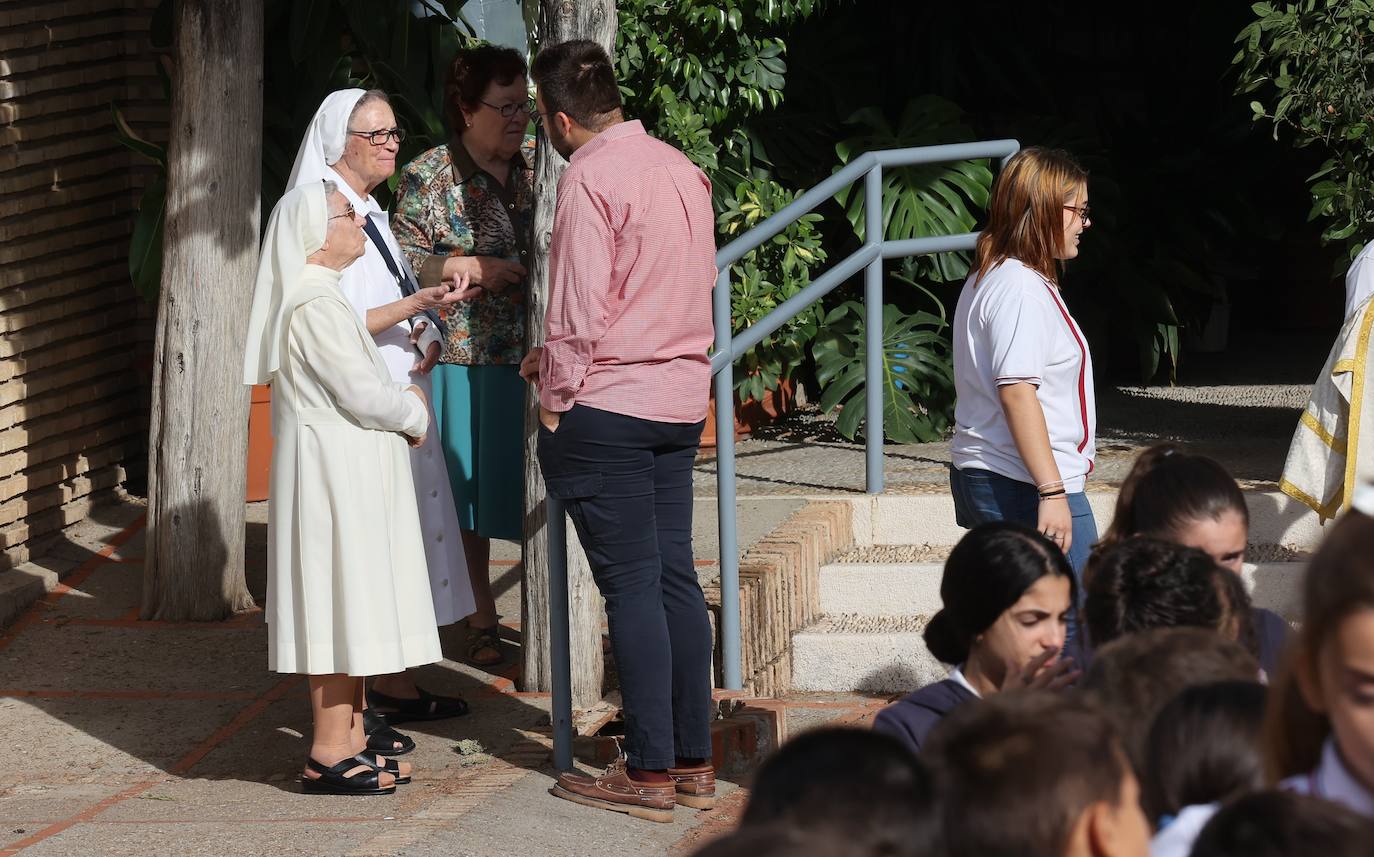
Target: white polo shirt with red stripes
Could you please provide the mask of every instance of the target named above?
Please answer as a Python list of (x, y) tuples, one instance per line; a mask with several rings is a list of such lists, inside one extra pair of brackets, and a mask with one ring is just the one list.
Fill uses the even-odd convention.
[(1085, 337), (1070, 314), (1057, 287), (1015, 258), (1000, 263), (975, 283), (976, 271), (965, 283), (957, 305), (952, 331), (956, 393), (956, 428), (952, 444), (952, 460), (957, 469), (984, 469), (1021, 482), (1035, 484), (1014, 443), (998, 394), (999, 386), (1022, 382), (1033, 384), (1046, 419), (1051, 447), (1067, 492), (1081, 492), (1094, 463), (1096, 417), (1091, 358)]

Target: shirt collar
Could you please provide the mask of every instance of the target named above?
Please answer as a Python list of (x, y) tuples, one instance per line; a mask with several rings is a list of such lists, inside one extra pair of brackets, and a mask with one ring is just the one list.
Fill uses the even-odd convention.
[(1348, 769), (1340, 755), (1333, 736), (1326, 741), (1319, 766), (1312, 776), (1315, 795), (1344, 805), (1365, 817), (1374, 818), (1374, 796), (1359, 783)]
[[(454, 138), (449, 147), (451, 160), (456, 174), (460, 183), (468, 181), (478, 173), (490, 174), (478, 167), (460, 138)], [(520, 149), (511, 159), (512, 170), (527, 170), (528, 167)]]
[(634, 136), (645, 135), (645, 131), (640, 120), (629, 120), (615, 124), (599, 133), (591, 140), (575, 151), (569, 161), (574, 163), (593, 154), (600, 149), (619, 140)]
[(375, 214), (379, 215), (384, 213), (380, 206), (370, 194), (361, 199), (358, 195), (332, 166), (326, 166), (325, 170), (327, 179), (332, 180), (353, 206), (356, 213), (369, 217)]
[(970, 692), (975, 697), (981, 699), (981, 695), (971, 684), (967, 679), (962, 670), (962, 665), (954, 668), (949, 675), (949, 679)]

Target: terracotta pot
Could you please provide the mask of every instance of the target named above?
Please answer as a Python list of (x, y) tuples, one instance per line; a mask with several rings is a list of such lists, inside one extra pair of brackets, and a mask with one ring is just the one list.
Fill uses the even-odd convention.
[(271, 414), (270, 407), (270, 385), (257, 385), (252, 388), (249, 421), (249, 437), (247, 463), (247, 480), (246, 501), (253, 502), (268, 499), (272, 448)]
[[(753, 430), (792, 412), (795, 407), (795, 384), (790, 378), (782, 382), (778, 388), (767, 392), (762, 402), (751, 397), (743, 402), (735, 394), (735, 437), (737, 441), (749, 436)], [(708, 404), (707, 418), (701, 441), (701, 448), (714, 448), (716, 444), (716, 410), (714, 396)]]

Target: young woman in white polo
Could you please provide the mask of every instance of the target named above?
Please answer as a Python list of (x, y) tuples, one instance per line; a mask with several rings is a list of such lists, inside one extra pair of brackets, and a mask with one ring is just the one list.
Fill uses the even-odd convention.
[(1091, 361), (1087, 342), (1061, 296), (1058, 281), (1062, 264), (1078, 255), (1080, 234), (1089, 224), (1087, 174), (1066, 152), (1031, 147), (1012, 157), (993, 185), (987, 226), (977, 242), (976, 268), (963, 286), (953, 324), (954, 363), (957, 398), (951, 486), (959, 525), (969, 528), (991, 520), (1011, 520), (1035, 527), (1062, 548), (1078, 578), (1098, 533), (1083, 489), (1095, 457), (1095, 407)]

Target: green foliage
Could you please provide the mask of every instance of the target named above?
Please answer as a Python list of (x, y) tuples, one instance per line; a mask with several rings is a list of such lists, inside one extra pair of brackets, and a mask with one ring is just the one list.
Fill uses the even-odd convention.
[[(907, 315), (890, 303), (883, 307), (882, 384), (884, 430), (886, 438), (901, 443), (922, 443), (941, 439), (948, 428), (954, 400), (953, 372), (942, 307), (940, 317), (924, 311)], [(825, 389), (820, 405), (824, 413), (839, 411), (835, 427), (846, 437), (854, 439), (864, 423), (868, 393), (865, 383), (865, 340), (864, 307), (858, 302), (848, 301), (828, 312), (813, 348), (819, 379)]]
[[(823, 263), (826, 257), (817, 228), (822, 216), (813, 213), (802, 217), (732, 267), (732, 325), (737, 331), (752, 325), (809, 284), (811, 267)], [(766, 390), (775, 389), (803, 360), (807, 346), (818, 330), (820, 308), (813, 304), (749, 352), (741, 361), (736, 387), (741, 397), (761, 400)], [(734, 239), (791, 202), (797, 195), (769, 178), (746, 178), (735, 185), (733, 196), (726, 199), (716, 222), (724, 240)]]
[[(898, 240), (974, 232), (979, 222), (974, 210), (987, 207), (993, 176), (987, 160), (888, 168), (883, 171), (883, 207), (887, 240)], [(899, 122), (893, 127), (879, 107), (866, 107), (853, 114), (846, 123), (859, 133), (837, 144), (835, 150), (843, 164), (870, 150), (916, 147), (974, 140), (973, 131), (963, 124), (960, 107), (940, 97), (928, 95), (914, 98), (904, 106)], [(968, 274), (970, 258), (968, 253), (949, 253), (918, 258), (916, 268), (921, 276), (943, 282), (963, 279)], [(860, 181), (837, 194), (859, 239), (865, 238), (865, 195)]]
[(145, 189), (141, 197), (129, 249), (129, 269), (132, 282), (141, 297), (151, 303), (155, 303), (160, 289), (163, 236), (167, 183), (167, 154), (165, 148), (143, 138), (130, 126), (117, 106), (112, 104), (111, 109), (118, 142), (152, 162), (157, 168), (154, 178)]
[[(616, 52), (621, 89), (630, 115), (642, 120), (650, 131), (684, 150), (708, 175), (717, 169), (721, 151), (737, 154), (746, 141), (745, 120), (781, 103), (787, 70), (782, 32), (787, 25), (810, 16), (825, 4), (825, 0), (619, 0)], [(684, 109), (700, 118), (685, 123)]]
[(1308, 0), (1287, 4), (1256, 3), (1251, 8), (1256, 17), (1235, 39), (1242, 46), (1232, 62), (1239, 70), (1238, 91), (1254, 95), (1251, 105), (1255, 121), (1266, 120), (1273, 124), (1275, 139), (1284, 128), (1297, 148), (1317, 145), (1330, 156), (1308, 180), (1313, 201), (1308, 219), (1325, 218), (1324, 242), (1346, 242), (1351, 258), (1358, 252), (1374, 227), (1374, 93), (1370, 70), (1374, 68), (1374, 5), (1366, 0)]

